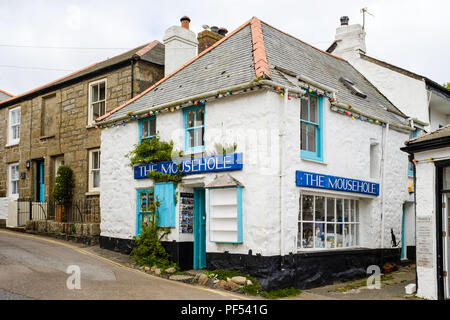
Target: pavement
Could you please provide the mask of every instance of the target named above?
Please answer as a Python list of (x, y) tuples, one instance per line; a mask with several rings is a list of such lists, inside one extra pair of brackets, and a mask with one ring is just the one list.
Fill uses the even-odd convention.
[[(35, 299), (101, 299), (202, 300), (236, 300), (265, 299), (222, 290), (209, 288), (198, 285), (183, 283), (158, 277), (133, 268), (130, 256), (95, 246), (91, 246), (59, 240), (53, 238), (0, 230), (0, 300)], [(369, 289), (365, 279), (336, 283), (331, 285), (302, 291), (298, 296), (285, 298), (280, 300), (393, 300), (418, 299), (414, 296), (405, 296), (405, 285), (415, 282), (415, 265), (400, 266), (397, 271), (381, 276), (381, 289)], [(79, 266), (81, 273), (80, 289), (68, 289), (67, 282), (71, 274), (65, 273), (70, 265)], [(72, 286), (76, 283), (71, 281)]]
[[(243, 295), (173, 281), (157, 277), (126, 266), (128, 256), (113, 252), (106, 252), (96, 246), (88, 247), (78, 244), (66, 242), (45, 237), (0, 230), (0, 299), (20, 299), (95, 300), (114, 299), (165, 300), (246, 300), (250, 298)], [(77, 267), (80, 272), (79, 283), (81, 289), (77, 289)], [(99, 255), (99, 250), (104, 256)]]

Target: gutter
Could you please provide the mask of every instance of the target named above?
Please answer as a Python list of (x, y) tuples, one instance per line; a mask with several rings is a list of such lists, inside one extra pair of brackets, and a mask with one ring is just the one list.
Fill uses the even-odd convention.
[[(250, 89), (256, 86), (267, 86), (275, 88), (279, 88), (283, 90), (289, 89), (288, 90), (294, 93), (302, 95), (306, 93), (306, 91), (300, 88), (294, 88), (268, 80), (255, 79), (250, 82), (228, 87), (216, 90), (206, 92), (192, 96), (173, 101), (168, 103), (162, 104), (141, 110), (136, 112), (132, 112), (132, 115), (140, 116), (152, 111), (156, 111), (161, 110), (165, 108), (179, 106), (182, 104), (194, 101), (199, 100), (210, 98), (228, 92)], [(95, 123), (98, 125), (104, 125), (110, 123), (122, 121), (130, 119), (129, 113), (121, 116), (114, 119), (108, 120), (108, 118), (101, 121)]]
[(331, 105), (334, 106), (351, 111), (355, 112), (365, 117), (372, 119), (377, 120), (383, 123), (389, 124), (390, 126), (395, 128), (401, 131), (407, 131), (407, 132), (411, 131), (411, 127), (405, 125), (394, 123), (388, 123), (387, 121), (372, 115), (370, 115), (364, 112), (360, 111), (352, 106), (348, 104), (340, 103), (336, 102), (332, 102)]

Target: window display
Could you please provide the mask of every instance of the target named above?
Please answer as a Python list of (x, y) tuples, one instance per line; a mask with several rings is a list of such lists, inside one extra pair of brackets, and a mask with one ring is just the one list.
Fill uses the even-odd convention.
[(300, 196), (300, 207), (298, 229), (298, 248), (315, 248), (319, 249), (324, 248), (330, 249), (335, 248), (354, 247), (359, 245), (359, 204), (358, 200), (322, 196), (306, 195), (304, 194)]
[(183, 233), (193, 233), (193, 227), (194, 205), (194, 194), (192, 193), (181, 193), (180, 196), (181, 203), (180, 208), (180, 232)]

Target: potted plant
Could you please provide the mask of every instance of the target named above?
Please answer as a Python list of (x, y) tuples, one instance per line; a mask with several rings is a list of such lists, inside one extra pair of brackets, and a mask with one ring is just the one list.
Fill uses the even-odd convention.
[(74, 180), (73, 173), (72, 169), (68, 166), (64, 165), (59, 167), (57, 173), (55, 184), (52, 190), (51, 194), (52, 198), (55, 202), (55, 221), (62, 222), (62, 219), (65, 208), (66, 208), (71, 204), (73, 195)]

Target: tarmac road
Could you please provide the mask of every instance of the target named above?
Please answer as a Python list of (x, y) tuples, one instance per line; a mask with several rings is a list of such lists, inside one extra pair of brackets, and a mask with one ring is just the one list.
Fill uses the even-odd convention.
[[(165, 300), (226, 300), (247, 299), (234, 294), (197, 286), (190, 285), (156, 277), (130, 268), (125, 267), (72, 245), (66, 244), (61, 241), (45, 239), (34, 236), (5, 231), (0, 231), (0, 299), (4, 300), (27, 299), (138, 299)], [(72, 273), (66, 273), (68, 266), (78, 266), (81, 274), (80, 283), (81, 289), (67, 289), (68, 278), (72, 276), (69, 286), (74, 286), (76, 282)]]

